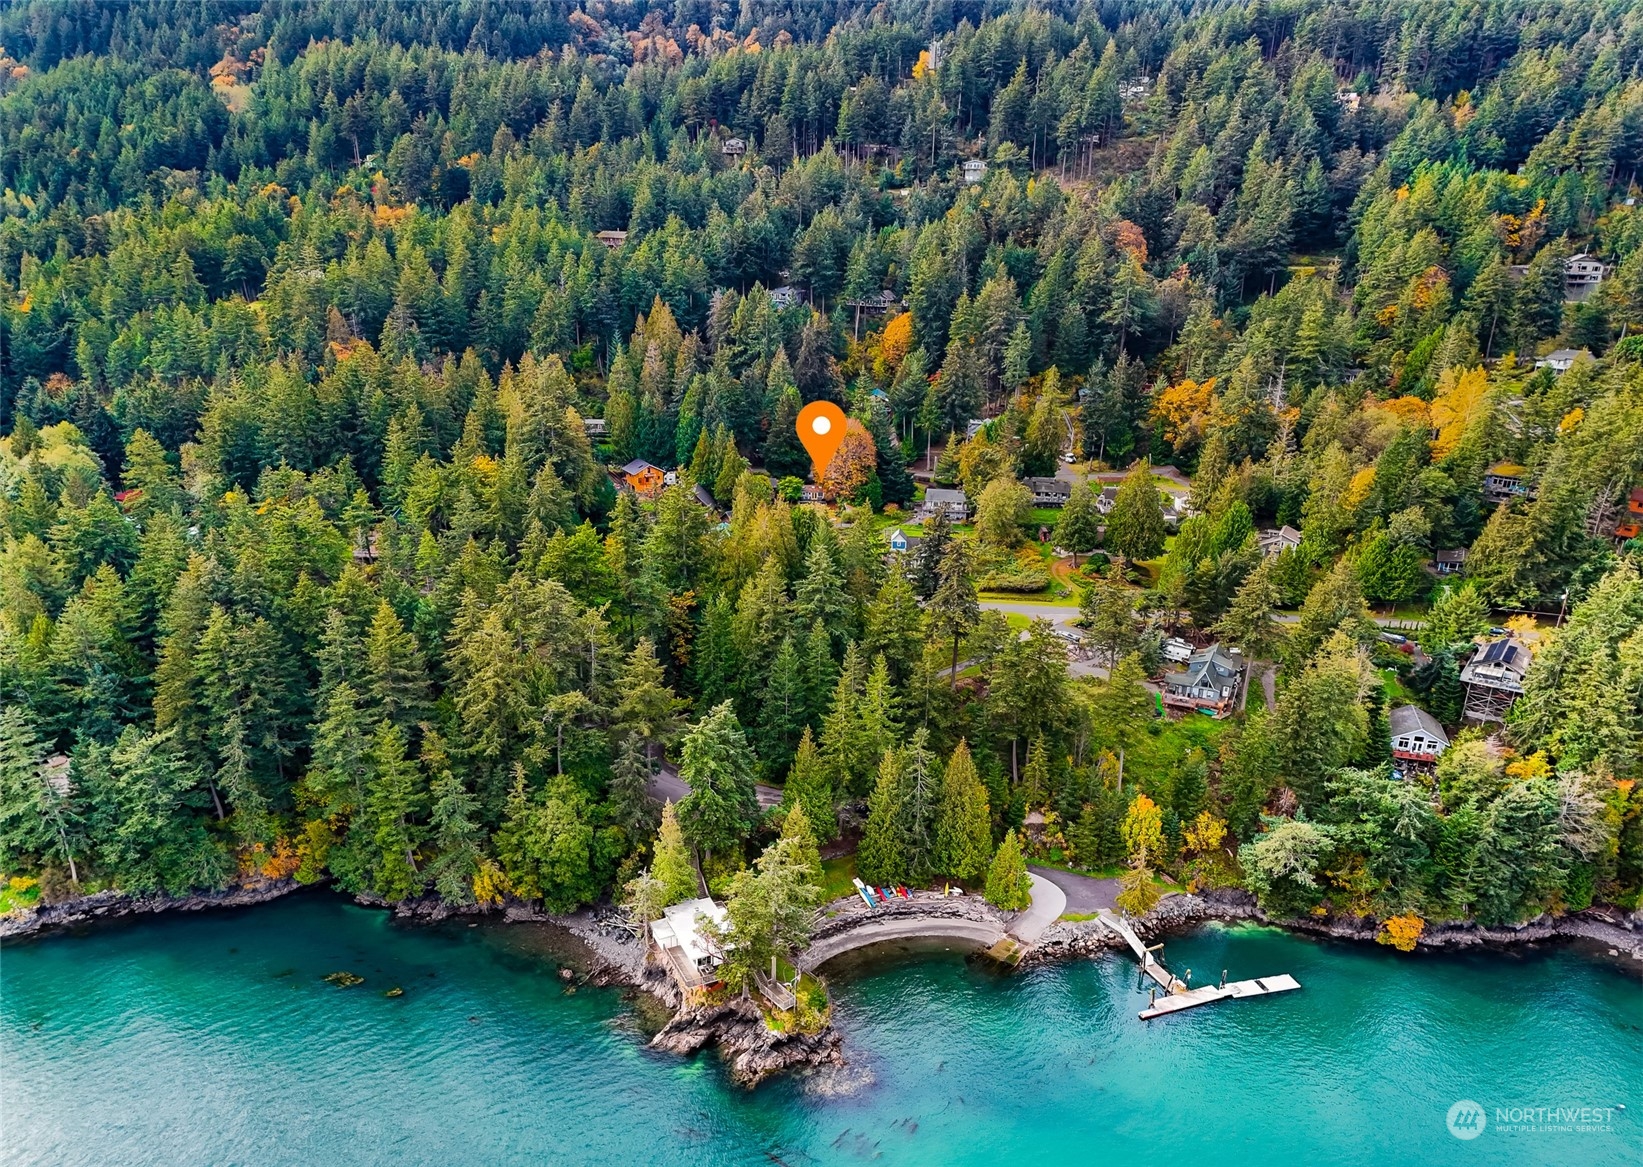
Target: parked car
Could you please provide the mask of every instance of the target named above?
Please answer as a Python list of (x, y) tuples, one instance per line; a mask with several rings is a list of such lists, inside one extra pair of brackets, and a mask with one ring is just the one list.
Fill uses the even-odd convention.
[(1395, 646), (1400, 646), (1408, 643), (1408, 638), (1399, 633), (1388, 631), (1383, 631), (1380, 635), (1380, 639), (1386, 643)]

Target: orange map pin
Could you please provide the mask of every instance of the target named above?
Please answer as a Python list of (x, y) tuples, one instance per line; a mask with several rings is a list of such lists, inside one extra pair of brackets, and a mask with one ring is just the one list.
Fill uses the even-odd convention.
[(817, 401), (804, 406), (795, 421), (798, 437), (812, 458), (815, 470), (814, 479), (819, 483), (845, 435), (847, 417), (837, 405), (824, 401)]

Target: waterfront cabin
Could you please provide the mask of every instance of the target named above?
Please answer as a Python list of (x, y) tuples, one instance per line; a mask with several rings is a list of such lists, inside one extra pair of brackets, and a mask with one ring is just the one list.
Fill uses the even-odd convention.
[(988, 420), (984, 418), (975, 418), (967, 421), (966, 425), (965, 436), (966, 441), (970, 440), (988, 424)]
[(714, 936), (703, 924), (710, 924), (721, 932), (729, 928), (728, 914), (725, 909), (710, 898), (702, 897), (667, 907), (662, 918), (652, 922), (649, 927), (652, 943), (682, 992), (689, 993), (718, 984), (717, 970), (725, 958)]
[(1530, 654), (1526, 645), (1510, 636), (1486, 642), (1478, 647), (1461, 671), (1460, 678), (1465, 691), (1463, 721), (1479, 723), (1503, 723), (1508, 712), (1523, 691), (1523, 684), (1530, 662)]
[(1190, 655), (1183, 671), (1165, 675), (1163, 682), (1163, 702), (1167, 710), (1179, 712), (1201, 712), (1219, 719), (1230, 715), (1236, 708), (1243, 675), (1243, 657), (1223, 648), (1218, 643)]
[(976, 185), (982, 182), (987, 171), (988, 167), (985, 161), (977, 159), (971, 159), (963, 162), (962, 167), (963, 180), (966, 185)]
[(803, 301), (803, 294), (801, 290), (789, 285), (783, 285), (770, 289), (768, 294), (773, 308), (779, 311), (789, 308)]
[(922, 509), (931, 516), (943, 512), (952, 523), (963, 523), (968, 516), (968, 503), (966, 493), (961, 489), (949, 489), (932, 487), (926, 490)]
[(1049, 508), (1060, 508), (1065, 506), (1069, 498), (1072, 484), (1068, 481), (1053, 477), (1028, 477), (1024, 481), (1032, 492), (1034, 506)]
[(608, 435), (606, 418), (591, 417), (582, 419), (586, 435), (591, 438), (602, 438)]
[(723, 155), (729, 157), (739, 157), (745, 154), (746, 142), (738, 137), (729, 137), (722, 143), (721, 150)]
[(595, 239), (609, 250), (618, 250), (624, 245), (628, 236), (628, 232), (624, 230), (606, 230), (596, 233)]
[(1391, 746), (1394, 759), (1402, 766), (1432, 766), (1448, 746), (1449, 740), (1441, 724), (1426, 711), (1412, 705), (1395, 707), (1389, 715)]

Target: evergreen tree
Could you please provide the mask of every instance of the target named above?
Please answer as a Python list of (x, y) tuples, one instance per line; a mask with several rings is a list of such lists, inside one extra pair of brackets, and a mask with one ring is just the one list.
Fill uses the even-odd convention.
[(1105, 539), (1106, 546), (1132, 562), (1154, 558), (1163, 550), (1165, 537), (1164, 517), (1158, 491), (1152, 480), (1150, 464), (1144, 461), (1136, 466), (1120, 484), (1108, 522)]
[(901, 805), (904, 800), (904, 760), (899, 750), (887, 749), (881, 759), (876, 783), (869, 800), (869, 814), (857, 855), (857, 867), (861, 878), (872, 887), (899, 886), (910, 879), (909, 847)]
[(941, 562), (939, 583), (929, 602), (928, 611), (930, 633), (950, 639), (952, 644), (950, 675), (950, 687), (956, 688), (960, 641), (979, 621), (979, 602), (969, 572), (969, 559), (964, 543), (953, 541)]
[(818, 842), (828, 842), (837, 835), (837, 824), (833, 788), (829, 779), (826, 766), (816, 748), (810, 729), (805, 727), (783, 789), (783, 805), (791, 808), (803, 805), (807, 823), (811, 824)]
[(949, 761), (944, 775), (936, 829), (936, 869), (962, 882), (973, 882), (980, 879), (986, 871), (992, 855), (991, 817), (987, 796), (965, 742), (961, 740)]
[(1094, 549), (1100, 537), (1101, 516), (1097, 506), (1096, 493), (1088, 482), (1079, 482), (1074, 485), (1058, 519), (1054, 534), (1056, 545), (1072, 553), (1074, 568), (1078, 566), (1078, 551)]
[(1007, 911), (1021, 910), (1031, 903), (1031, 884), (1024, 859), (1014, 829), (1006, 833), (989, 866), (986, 879), (986, 899), (997, 908)]
[(679, 806), (679, 822), (688, 840), (706, 854), (730, 852), (750, 833), (759, 813), (754, 787), (756, 762), (729, 702), (724, 702), (714, 708), (684, 735), (679, 774), (692, 790)]
[(673, 805), (670, 801), (663, 808), (659, 830), (653, 849), (652, 875), (661, 885), (663, 907), (698, 897), (699, 882)]

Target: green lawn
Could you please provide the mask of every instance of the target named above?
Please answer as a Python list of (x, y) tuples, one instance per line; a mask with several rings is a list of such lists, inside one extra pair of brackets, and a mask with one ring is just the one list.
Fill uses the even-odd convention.
[(823, 889), (826, 903), (839, 898), (856, 894), (856, 890), (852, 881), (857, 875), (855, 854), (823, 860)]
[(1168, 791), (1187, 756), (1194, 748), (1202, 749), (1212, 763), (1217, 753), (1219, 740), (1231, 724), (1194, 713), (1179, 720), (1163, 719), (1157, 722), (1160, 733), (1145, 735), (1128, 751), (1125, 762), (1125, 784), (1127, 789), (1133, 781), (1148, 790)]
[(1389, 702), (1394, 706), (1409, 704), (1418, 704), (1415, 694), (1403, 685), (1395, 669), (1388, 668), (1379, 670)]

